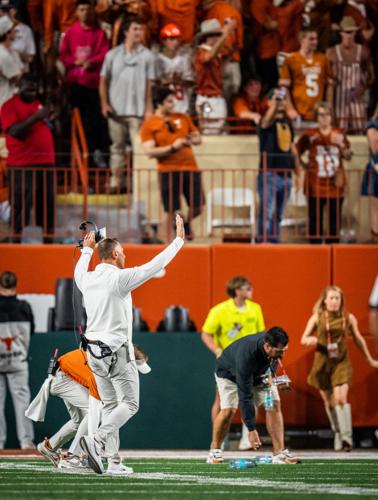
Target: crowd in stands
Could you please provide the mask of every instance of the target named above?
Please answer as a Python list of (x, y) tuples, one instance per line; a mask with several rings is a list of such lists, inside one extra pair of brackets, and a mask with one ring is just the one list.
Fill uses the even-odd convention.
[[(269, 92), (276, 88), (285, 93), (286, 114), (295, 129), (317, 127), (314, 111), (317, 105), (326, 101), (330, 104), (337, 128), (352, 133), (363, 133), (377, 103), (378, 45), (378, 6), (375, 0), (44, 0), (0, 0), (0, 109), (16, 92), (23, 74), (33, 74), (43, 101), (52, 111), (41, 118), (61, 119), (55, 144), (58, 153), (63, 152), (69, 134), (67, 109), (79, 108), (88, 144), (92, 165), (100, 167), (110, 166), (109, 192), (127, 189), (127, 181), (124, 177), (125, 151), (132, 151), (132, 142), (143, 121), (151, 116), (154, 110), (153, 91), (155, 87), (168, 86), (174, 94), (176, 112), (194, 116), (202, 134), (222, 134), (229, 130), (225, 120), (234, 116), (233, 125), (248, 124), (250, 132), (259, 126), (262, 117), (269, 107)], [(36, 158), (28, 164), (42, 164)], [(5, 119), (8, 127), (14, 124)]]
[[(108, 55), (101, 71), (105, 57), (113, 48), (120, 47), (131, 20), (137, 20), (140, 32), (134, 43), (151, 64), (146, 75), (137, 74), (139, 95), (132, 99), (128, 86), (132, 84), (130, 75), (122, 82), (123, 93), (127, 96), (124, 109), (116, 109), (117, 114), (140, 117), (151, 112), (151, 102), (146, 102), (146, 110), (139, 99), (146, 81), (172, 86), (176, 92), (177, 111), (220, 118), (232, 115), (257, 122), (258, 116), (251, 116), (248, 112), (261, 114), (261, 98), (278, 83), (289, 88), (293, 107), (292, 117), (310, 121), (313, 104), (326, 98), (335, 105), (337, 119), (341, 127), (361, 131), (366, 123), (367, 103), (373, 111), (375, 100), (378, 35), (377, 31), (378, 7), (374, 0), (196, 0), (185, 2), (170, 0), (92, 0), (80, 2), (73, 0), (1, 0), (0, 15), (12, 20), (1, 26), (1, 59), (0, 106), (14, 91), (14, 86), (22, 73), (32, 71), (41, 81), (41, 89), (50, 96), (56, 91), (57, 79), (64, 80), (69, 90), (69, 104), (80, 107), (86, 123), (93, 123), (93, 118), (99, 111), (98, 91), (101, 76), (108, 76), (112, 56)], [(89, 129), (89, 143), (102, 144), (98, 128), (94, 131)], [(304, 62), (308, 68), (304, 81), (299, 81), (298, 69)], [(352, 100), (359, 110), (347, 109)], [(133, 60), (125, 62), (131, 68), (134, 64)], [(103, 115), (108, 110), (102, 105)]]

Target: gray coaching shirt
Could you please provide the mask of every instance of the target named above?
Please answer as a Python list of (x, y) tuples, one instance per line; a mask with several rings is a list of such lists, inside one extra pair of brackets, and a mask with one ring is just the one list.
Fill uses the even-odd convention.
[(140, 45), (132, 52), (127, 52), (124, 43), (114, 48), (107, 53), (101, 71), (100, 75), (108, 79), (109, 85), (109, 99), (110, 103), (117, 115), (124, 116), (135, 116), (144, 117), (146, 98), (146, 86), (147, 80), (155, 80), (155, 61), (152, 52), (142, 45)]

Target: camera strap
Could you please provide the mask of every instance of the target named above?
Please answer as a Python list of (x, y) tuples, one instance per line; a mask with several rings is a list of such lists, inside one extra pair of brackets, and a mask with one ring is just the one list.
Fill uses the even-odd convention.
[[(113, 354), (112, 350), (107, 345), (100, 341), (91, 341), (87, 339), (84, 341), (86, 342), (86, 346), (92, 357), (96, 358), (97, 359), (103, 359), (109, 356), (112, 356)], [(100, 355), (96, 355), (91, 348), (91, 345), (97, 345), (100, 349), (101, 352)]]

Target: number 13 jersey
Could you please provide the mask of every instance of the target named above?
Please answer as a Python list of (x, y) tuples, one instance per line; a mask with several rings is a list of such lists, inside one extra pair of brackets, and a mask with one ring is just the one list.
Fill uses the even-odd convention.
[(287, 55), (281, 67), (279, 85), (284, 86), (290, 89), (294, 106), (302, 119), (312, 121), (314, 120), (313, 111), (317, 102), (324, 100), (325, 88), (328, 77), (327, 62), (326, 56), (321, 53), (315, 53), (311, 58), (307, 58), (298, 51)]

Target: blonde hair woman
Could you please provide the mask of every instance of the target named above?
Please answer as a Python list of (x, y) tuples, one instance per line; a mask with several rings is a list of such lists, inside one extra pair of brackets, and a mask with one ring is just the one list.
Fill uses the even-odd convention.
[(350, 451), (353, 445), (352, 432), (351, 405), (347, 402), (348, 391), (352, 380), (352, 368), (347, 349), (347, 337), (350, 333), (356, 345), (363, 353), (371, 366), (378, 368), (378, 362), (372, 358), (364, 338), (359, 331), (356, 317), (345, 310), (343, 290), (335, 286), (329, 286), (324, 289), (319, 300), (314, 308), (314, 313), (310, 318), (301, 339), (301, 344), (307, 346), (316, 346), (316, 350), (313, 365), (307, 380), (310, 385), (318, 389), (325, 405), (325, 409), (334, 433), (334, 450), (341, 450)]

